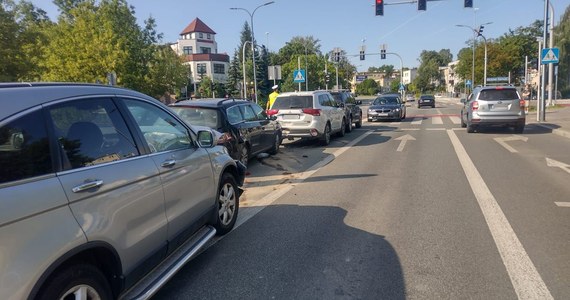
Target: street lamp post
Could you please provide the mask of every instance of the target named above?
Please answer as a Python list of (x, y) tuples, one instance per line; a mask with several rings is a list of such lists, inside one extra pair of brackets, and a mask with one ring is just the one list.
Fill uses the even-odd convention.
[(254, 31), (253, 18), (256, 11), (258, 9), (261, 7), (269, 5), (275, 3), (274, 1), (270, 1), (270, 2), (265, 3), (258, 6), (254, 9), (252, 13), (250, 13), (248, 9), (242, 8), (238, 8), (234, 7), (229, 9), (236, 10), (242, 10), (248, 13), (250, 17), (251, 31), (251, 40), (252, 52), (253, 66), (254, 88), (254, 92), (255, 100), (256, 104), (258, 102), (257, 83), (256, 74), (255, 53), (255, 44)]
[[(484, 65), (484, 79), (483, 86), (486, 86), (487, 74), (487, 41), (486, 39), (479, 31), (472, 27), (467, 25), (455, 25), (458, 27), (463, 27), (471, 29), (474, 34), (473, 44), (472, 65), (472, 88), (474, 87), (475, 71), (475, 42), (477, 37), (480, 36), (484, 39), (485, 44)], [(492, 22), (488, 22), (479, 25), (479, 28), (484, 25), (492, 24)]]

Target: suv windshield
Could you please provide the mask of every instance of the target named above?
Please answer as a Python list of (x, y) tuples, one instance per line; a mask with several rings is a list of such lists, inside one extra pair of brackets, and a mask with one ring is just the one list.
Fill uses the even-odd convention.
[(491, 89), (487, 90), (482, 90), (478, 98), (480, 100), (518, 100), (519, 98), (517, 93), (515, 89)]
[(272, 107), (274, 109), (282, 109), (305, 108), (313, 108), (313, 98), (310, 94), (309, 96), (288, 96), (278, 97)]

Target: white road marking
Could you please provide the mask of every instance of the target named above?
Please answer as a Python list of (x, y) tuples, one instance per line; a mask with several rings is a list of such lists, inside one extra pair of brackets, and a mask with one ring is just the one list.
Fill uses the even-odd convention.
[(405, 135), (398, 138), (395, 138), (395, 140), (399, 140), (400, 142), (400, 143), (397, 149), (398, 152), (402, 152), (405, 146), (407, 141), (410, 140), (416, 140), (414, 137), (408, 134)]
[(459, 117), (454, 116), (450, 116), (449, 118), (453, 124), (461, 124), (461, 121)]
[(560, 207), (570, 207), (570, 202), (555, 202), (556, 205)]
[(402, 123), (400, 122), (391, 122), (390, 125), (399, 125)]
[(419, 128), (403, 128), (399, 130), (406, 131), (418, 131), (422, 129)]
[(567, 164), (550, 158), (546, 157), (546, 162), (548, 167), (556, 167), (560, 168), (570, 174), (570, 165)]
[(457, 137), (453, 130), (446, 130), (451, 141), (466, 176), (483, 214), (517, 295), (519, 299), (553, 299), (552, 296), (521, 243), (496, 200), (468, 155), (465, 149)]
[[(292, 184), (286, 184), (282, 188), (275, 190), (252, 205), (247, 207), (247, 210), (240, 211), (239, 217), (234, 226), (234, 230), (246, 222), (269, 205), (291, 190), (296, 185)], [(299, 176), (293, 179), (293, 183), (301, 183), (320, 169), (325, 166), (353, 146), (374, 132), (372, 129), (367, 131), (343, 147), (338, 149), (333, 153), (322, 160), (316, 163), (303, 172), (299, 173)]]
[(500, 138), (494, 138), (495, 141), (512, 153), (517, 153), (518, 151), (506, 143), (508, 141), (516, 141), (518, 140), (526, 142), (528, 139), (527, 137), (516, 135), (512, 135), (512, 136)]
[(441, 117), (432, 117), (432, 124), (440, 125), (443, 124), (443, 121)]
[(414, 118), (412, 122), (410, 123), (413, 125), (421, 125), (421, 124), (423, 120), (423, 118)]
[(426, 128), (426, 130), (431, 131), (444, 131), (447, 129), (445, 128)]

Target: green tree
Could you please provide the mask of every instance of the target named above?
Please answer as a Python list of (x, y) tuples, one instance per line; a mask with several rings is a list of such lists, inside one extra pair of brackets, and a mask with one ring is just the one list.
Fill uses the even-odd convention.
[(357, 94), (364, 95), (373, 95), (377, 93), (378, 91), (378, 84), (375, 80), (368, 78), (358, 84), (356, 88)]
[(213, 84), (212, 80), (208, 77), (204, 77), (200, 82), (198, 90), (199, 90), (199, 93), (200, 97), (204, 98), (208, 98), (212, 97)]
[(565, 11), (561, 18), (559, 23), (554, 30), (555, 34), (555, 44), (560, 50), (560, 55), (559, 72), (558, 70), (559, 78), (559, 83), (560, 89), (565, 97), (570, 97), (570, 5), (565, 10)]

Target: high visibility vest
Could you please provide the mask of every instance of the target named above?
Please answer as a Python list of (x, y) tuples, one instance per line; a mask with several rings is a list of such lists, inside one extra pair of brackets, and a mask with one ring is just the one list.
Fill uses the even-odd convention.
[(267, 109), (270, 109), (275, 101), (275, 100), (279, 94), (277, 91), (272, 92), (269, 96), (269, 100), (267, 104)]

